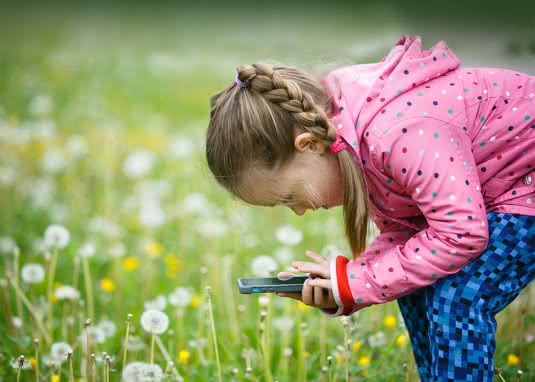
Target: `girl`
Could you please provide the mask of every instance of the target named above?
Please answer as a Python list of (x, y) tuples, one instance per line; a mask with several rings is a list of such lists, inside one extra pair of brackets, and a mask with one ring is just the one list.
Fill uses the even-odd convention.
[[(347, 316), (367, 306), (397, 300), (411, 339), (412, 347), (422, 381), (493, 381), (496, 317), (535, 277), (535, 149), (535, 76), (501, 68), (461, 68), (459, 59), (442, 40), (428, 50), (423, 50), (420, 36), (403, 35), (380, 62), (343, 67), (316, 78), (297, 69), (281, 65), (256, 64), (239, 66), (235, 82), (212, 98), (206, 145), (207, 162), (217, 181), (235, 197), (254, 205), (271, 206), (286, 205), (300, 216), (308, 209), (329, 208), (342, 205), (347, 237), (352, 253), (352, 261), (340, 254), (331, 259), (307, 252), (313, 262), (293, 261), (294, 268), (313, 275), (301, 293), (283, 294), (316, 307), (329, 316)], [(381, 232), (365, 249), (369, 216)], [(280, 278), (294, 275), (282, 271)]]

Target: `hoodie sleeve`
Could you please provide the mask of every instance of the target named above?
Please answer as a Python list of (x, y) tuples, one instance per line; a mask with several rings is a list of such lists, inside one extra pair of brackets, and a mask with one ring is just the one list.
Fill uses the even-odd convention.
[(344, 316), (368, 306), (389, 302), (435, 282), (439, 279), (457, 272), (485, 249), (488, 243), (488, 222), (475, 161), (471, 147), (471, 140), (461, 129), (446, 122), (429, 117), (415, 117), (396, 123), (396, 135), (389, 149), (384, 151), (378, 161), (384, 166), (385, 182), (399, 188), (413, 199), (428, 222), (428, 228), (416, 233), (404, 243), (382, 247), (378, 253), (371, 254), (368, 250), (360, 257), (351, 261), (342, 255), (335, 258), (331, 269), (335, 269), (336, 284), (333, 279), (333, 294), (338, 295)]

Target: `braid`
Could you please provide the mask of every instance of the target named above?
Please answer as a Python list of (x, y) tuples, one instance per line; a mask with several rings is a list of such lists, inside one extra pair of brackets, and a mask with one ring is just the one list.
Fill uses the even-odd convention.
[(262, 94), (266, 99), (279, 106), (290, 113), (299, 124), (308, 131), (312, 133), (324, 143), (328, 145), (332, 144), (336, 139), (336, 130), (334, 126), (323, 109), (316, 104), (310, 94), (303, 92), (300, 86), (294, 81), (283, 78), (277, 71), (275, 65), (260, 63), (251, 65), (241, 65), (238, 69), (238, 78), (242, 81), (248, 81), (251, 85), (252, 89)]

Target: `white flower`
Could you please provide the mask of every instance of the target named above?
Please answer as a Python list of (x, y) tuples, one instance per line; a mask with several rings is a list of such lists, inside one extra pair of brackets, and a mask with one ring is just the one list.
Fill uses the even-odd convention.
[(258, 256), (253, 260), (251, 265), (252, 267), (252, 271), (255, 276), (266, 277), (270, 277), (273, 272), (277, 270), (278, 264), (271, 256), (263, 255), (262, 256)]
[(0, 238), (0, 253), (12, 253), (16, 250), (17, 246), (17, 245), (14, 239), (8, 236), (3, 236), (1, 237)]
[(154, 300), (150, 300), (145, 302), (144, 305), (145, 310), (157, 310), (162, 311), (166, 308), (167, 302), (166, 298), (162, 295), (158, 295)]
[(288, 224), (281, 226), (276, 230), (276, 236), (277, 240), (284, 244), (289, 245), (295, 245), (301, 242), (303, 237), (303, 233), (299, 230)]
[(368, 340), (371, 347), (378, 347), (382, 346), (386, 344), (386, 340), (385, 337), (384, 332), (380, 331), (375, 334), (368, 337)]
[(46, 245), (50, 248), (64, 248), (69, 243), (70, 237), (69, 231), (63, 226), (58, 224), (49, 225), (45, 231), (44, 237)]
[(121, 243), (115, 243), (109, 250), (109, 252), (112, 257), (123, 257), (125, 253), (126, 250), (124, 245)]
[(132, 362), (127, 364), (123, 371), (122, 375), (125, 382), (160, 382), (163, 376), (162, 370), (160, 366), (155, 364), (150, 364), (142, 362)]
[(43, 94), (39, 94), (34, 96), (31, 100), (29, 107), (29, 112), (34, 115), (48, 115), (52, 111), (54, 104), (52, 99), (49, 95)]
[(171, 293), (168, 298), (171, 305), (176, 306), (186, 307), (187, 306), (191, 303), (192, 299), (192, 293), (189, 288), (177, 287), (174, 292)]
[(163, 312), (158, 310), (146, 310), (142, 315), (140, 321), (142, 326), (144, 330), (153, 334), (160, 334), (164, 333), (167, 329), (169, 324), (169, 320), (167, 315)]
[(119, 237), (123, 235), (123, 228), (119, 225), (113, 222), (105, 217), (99, 216), (95, 216), (89, 221), (88, 228), (90, 232), (101, 234), (109, 238), (115, 238)]
[(128, 342), (127, 346), (129, 351), (140, 351), (144, 349), (145, 345), (142, 339), (143, 338), (137, 337), (139, 336), (130, 335), (128, 338)]
[(28, 263), (23, 266), (21, 272), (21, 276), (23, 281), (28, 284), (38, 284), (44, 279), (45, 273), (43, 266), (37, 263)]
[(290, 261), (294, 256), (293, 251), (288, 247), (280, 247), (275, 250), (274, 257), (281, 263), (286, 263)]
[(94, 243), (90, 242), (86, 242), (80, 246), (78, 250), (78, 254), (80, 257), (84, 257), (86, 258), (91, 257), (94, 255), (95, 251), (95, 247)]
[(155, 157), (154, 153), (148, 150), (139, 150), (131, 153), (126, 159), (123, 164), (123, 172), (127, 177), (134, 178), (142, 177), (149, 173), (153, 166), (155, 161)]
[(284, 356), (288, 357), (292, 355), (293, 353), (293, 352), (292, 348), (288, 347), (286, 347), (283, 352)]
[(97, 326), (99, 328), (100, 328), (106, 337), (112, 337), (115, 335), (116, 331), (116, 325), (113, 321), (109, 320), (101, 320)]
[(145, 364), (142, 362), (132, 362), (128, 364), (127, 364), (123, 371), (122, 375), (125, 382), (141, 382), (142, 380), (142, 376), (141, 374), (142, 368)]
[[(29, 359), (28, 358), (24, 358), (23, 363), (21, 369), (24, 370), (31, 369), (32, 367)], [(10, 361), (10, 365), (15, 369), (19, 369), (19, 360), (12, 357)]]
[(280, 316), (282, 317), (277, 317), (273, 319), (273, 327), (274, 327), (279, 330), (283, 331), (290, 330), (294, 325), (294, 319), (290, 317), (284, 316)]
[(65, 169), (67, 162), (63, 152), (57, 149), (48, 149), (44, 155), (41, 160), (41, 168), (46, 172), (52, 173), (56, 173), (61, 171)]
[(227, 231), (227, 224), (217, 218), (215, 218), (210, 220), (204, 219), (197, 223), (197, 231), (202, 235), (208, 238), (220, 237), (224, 235)]
[(72, 286), (64, 285), (57, 288), (54, 293), (58, 300), (75, 300), (79, 298), (80, 296), (80, 292)]
[(190, 138), (180, 136), (176, 138), (169, 146), (169, 149), (172, 156), (178, 159), (185, 159), (190, 158), (194, 148), (194, 145)]
[(259, 304), (261, 307), (265, 307), (268, 306), (269, 302), (269, 297), (267, 296), (261, 296), (259, 297), (258, 298)]
[(191, 193), (185, 197), (182, 203), (183, 209), (187, 212), (203, 212), (207, 207), (209, 203), (208, 199), (206, 198), (204, 194), (198, 193)]
[(161, 226), (165, 223), (166, 219), (166, 215), (164, 211), (161, 206), (160, 201), (156, 199), (147, 199), (142, 201), (140, 208), (138, 217), (141, 224), (149, 228), (157, 228)]
[(66, 147), (70, 154), (71, 154), (75, 157), (81, 157), (85, 155), (88, 151), (88, 146), (86, 140), (82, 136), (78, 135), (74, 135), (70, 137), (66, 143)]
[(15, 327), (20, 328), (22, 325), (22, 321), (20, 317), (16, 316), (12, 316), (12, 322)]
[(67, 353), (72, 353), (73, 351), (72, 347), (68, 344), (64, 342), (59, 342), (52, 344), (51, 348), (50, 357), (54, 362), (60, 364), (65, 361), (67, 360)]
[(141, 371), (142, 377), (142, 381), (147, 382), (160, 382), (163, 376), (163, 374), (162, 370), (160, 366), (156, 364), (146, 364), (142, 366)]
[(91, 349), (95, 344), (100, 343), (104, 343), (106, 339), (106, 334), (104, 330), (99, 326), (91, 326), (83, 330), (83, 332), (78, 338), (84, 352), (87, 352), (87, 336), (89, 336)]

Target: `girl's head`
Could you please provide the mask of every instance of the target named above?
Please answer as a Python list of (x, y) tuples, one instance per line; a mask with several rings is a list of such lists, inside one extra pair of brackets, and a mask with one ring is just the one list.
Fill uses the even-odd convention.
[(346, 149), (333, 154), (329, 147), (336, 139), (336, 130), (330, 119), (333, 114), (331, 97), (323, 86), (321, 73), (316, 77), (296, 68), (278, 64), (261, 63), (250, 65), (241, 65), (238, 69), (237, 79), (247, 83), (250, 87), (241, 87), (234, 81), (210, 100), (210, 119), (206, 141), (206, 153), (208, 165), (215, 178), (233, 197), (253, 205), (267, 206), (286, 205), (299, 215), (310, 209), (326, 208), (343, 205), (346, 235), (355, 258), (365, 250), (369, 212), (363, 176), (350, 153)]

